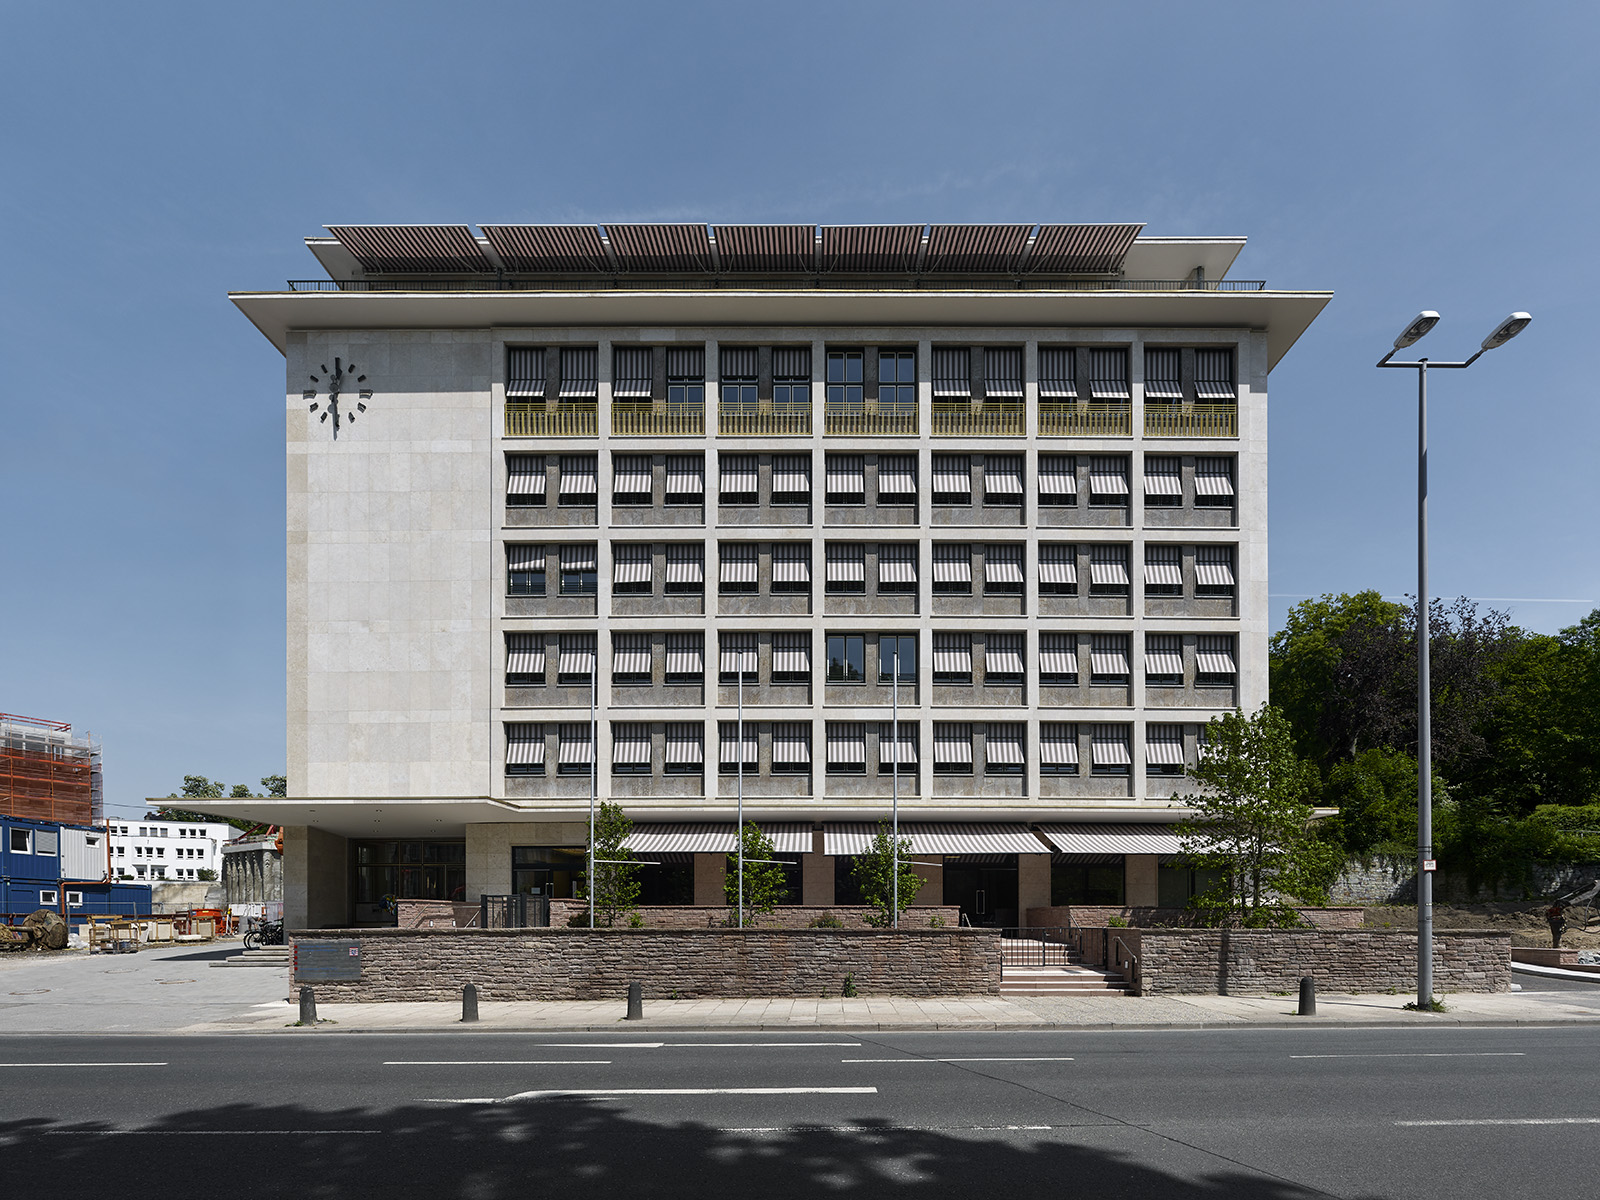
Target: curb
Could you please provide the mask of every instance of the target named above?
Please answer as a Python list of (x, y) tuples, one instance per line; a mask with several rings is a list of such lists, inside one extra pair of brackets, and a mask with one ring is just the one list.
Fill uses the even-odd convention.
[(1514, 973), (1582, 981), (1600, 985), (1600, 972), (1576, 971), (1536, 964), (1512, 962), (1511, 969)]

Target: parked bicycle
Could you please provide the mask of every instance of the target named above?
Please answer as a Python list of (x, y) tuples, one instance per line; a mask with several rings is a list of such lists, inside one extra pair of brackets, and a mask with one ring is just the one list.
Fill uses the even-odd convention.
[(249, 950), (259, 949), (265, 946), (284, 944), (284, 926), (282, 920), (271, 921), (258, 918), (250, 918), (250, 926), (244, 937), (244, 949)]

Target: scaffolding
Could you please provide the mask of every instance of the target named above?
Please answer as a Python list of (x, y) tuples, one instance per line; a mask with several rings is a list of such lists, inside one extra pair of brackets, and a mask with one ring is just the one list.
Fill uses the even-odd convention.
[(103, 765), (100, 745), (90, 733), (74, 734), (70, 724), (0, 712), (0, 814), (36, 820), (83, 825), (98, 824), (104, 820)]

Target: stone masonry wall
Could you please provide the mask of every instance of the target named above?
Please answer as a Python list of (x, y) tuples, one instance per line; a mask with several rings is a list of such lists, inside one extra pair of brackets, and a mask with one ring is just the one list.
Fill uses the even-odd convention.
[[(771, 912), (747, 918), (755, 928), (790, 929), (810, 929), (818, 919), (831, 916), (848, 929), (870, 929), (865, 916), (873, 910), (864, 906), (820, 906), (780, 905)], [(733, 908), (725, 906), (642, 906), (637, 911), (645, 927), (667, 929), (703, 929), (725, 926), (735, 919)], [(954, 928), (960, 924), (960, 906), (929, 906), (910, 908), (901, 915), (901, 928)], [(587, 919), (587, 902), (580, 900), (551, 900), (550, 921), (552, 927), (566, 927), (572, 918)]]
[[(1066, 905), (1029, 908), (1026, 913), (1028, 927), (1104, 926), (1110, 917), (1119, 917), (1133, 927), (1181, 927), (1191, 925), (1195, 915), (1187, 909), (1137, 906)], [(1361, 907), (1301, 907), (1297, 911), (1310, 926), (1317, 929), (1354, 929), (1362, 926), (1364, 911)]]
[(472, 982), (484, 1000), (579, 1000), (624, 998), (629, 982), (640, 982), (645, 998), (839, 996), (848, 973), (861, 996), (930, 996), (998, 994), (1000, 979), (999, 932), (991, 929), (907, 930), (892, 933), (848, 930), (762, 930), (542, 929), (485, 930), (387, 929), (292, 931), (295, 944), (350, 939), (360, 942), (363, 978), (357, 982), (317, 982), (316, 997), (329, 1002), (459, 1000), (463, 984)]

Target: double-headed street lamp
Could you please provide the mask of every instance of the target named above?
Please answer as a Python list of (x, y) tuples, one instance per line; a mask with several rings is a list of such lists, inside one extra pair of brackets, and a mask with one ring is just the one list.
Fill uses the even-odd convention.
[(1418, 666), (1418, 807), (1417, 894), (1418, 924), (1417, 1006), (1426, 1012), (1432, 1005), (1432, 874), (1435, 868), (1432, 845), (1431, 780), (1431, 698), (1429, 640), (1427, 525), (1427, 373), (1429, 368), (1458, 369), (1469, 367), (1485, 352), (1503, 345), (1523, 330), (1532, 320), (1527, 312), (1515, 312), (1495, 328), (1468, 359), (1458, 362), (1430, 362), (1426, 357), (1413, 362), (1392, 362), (1393, 354), (1416, 343), (1440, 321), (1439, 313), (1430, 310), (1420, 313), (1395, 340), (1392, 348), (1376, 365), (1381, 368), (1414, 368), (1418, 374), (1418, 541), (1417, 628)]

